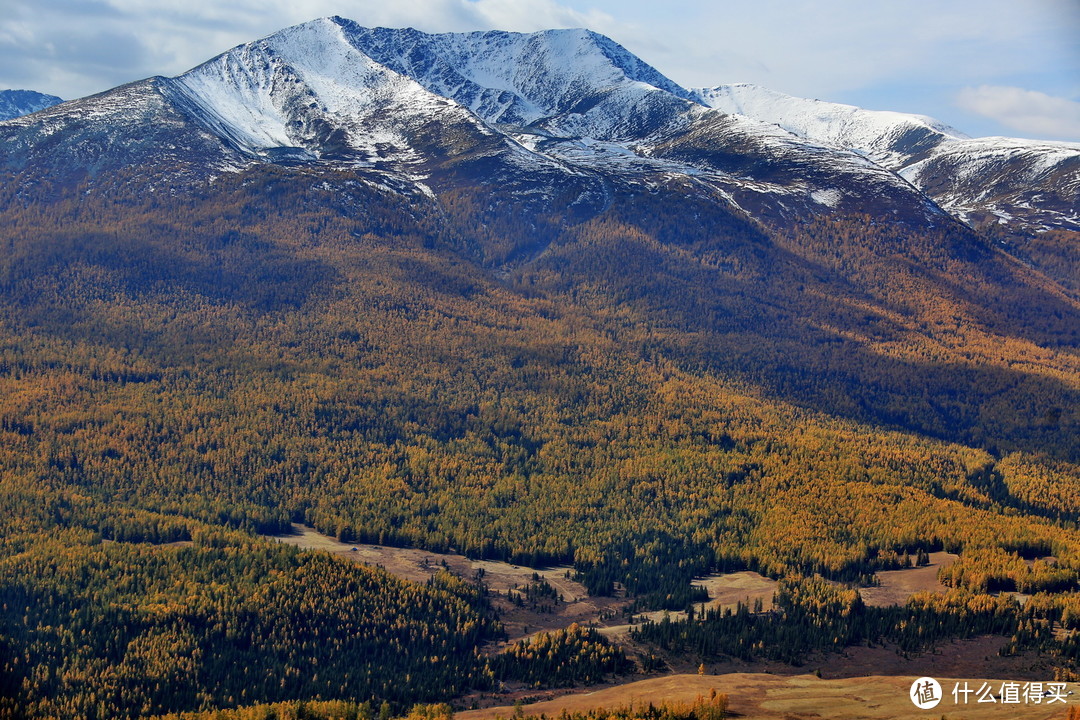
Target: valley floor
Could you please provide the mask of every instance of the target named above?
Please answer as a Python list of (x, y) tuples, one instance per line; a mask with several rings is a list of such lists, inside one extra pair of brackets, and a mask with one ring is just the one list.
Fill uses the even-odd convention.
[[(990, 703), (977, 703), (973, 694), (967, 704), (955, 704), (952, 692), (955, 685), (977, 689), (988, 682), (996, 696), (1002, 684), (1016, 680), (938, 677), (945, 696), (934, 710), (918, 710), (907, 697), (910, 686), (918, 676), (890, 676), (874, 675), (855, 678), (822, 679), (812, 675), (776, 675), (764, 673), (732, 673), (721, 675), (701, 675), (683, 674), (658, 677), (585, 693), (577, 693), (521, 706), (519, 710), (527, 716), (557, 717), (563, 712), (585, 711), (592, 708), (679, 701), (690, 702), (699, 696), (708, 697), (712, 690), (727, 694), (732, 715), (741, 720), (758, 720), (828, 718), (832, 720), (876, 719), (889, 720), (911, 717), (935, 717), (977, 719), (1048, 720), (1063, 718), (1076, 700), (1073, 694), (1066, 703)], [(462, 712), (455, 715), (456, 720), (490, 720), (513, 717), (518, 709), (512, 705)]]

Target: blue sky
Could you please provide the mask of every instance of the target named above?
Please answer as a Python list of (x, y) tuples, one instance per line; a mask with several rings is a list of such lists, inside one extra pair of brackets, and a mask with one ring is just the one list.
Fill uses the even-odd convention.
[(371, 26), (410, 26), (431, 32), (500, 28), (525, 32), (552, 27), (588, 27), (612, 37), (677, 82), (689, 88), (748, 81), (794, 95), (933, 116), (971, 135), (1002, 135), (1080, 141), (1080, 0), (817, 0), (668, 0), (664, 3), (623, 0), (231, 0), (0, 0), (0, 88), (26, 88), (70, 98), (90, 94), (152, 75), (175, 75), (234, 45), (316, 17), (339, 14)]

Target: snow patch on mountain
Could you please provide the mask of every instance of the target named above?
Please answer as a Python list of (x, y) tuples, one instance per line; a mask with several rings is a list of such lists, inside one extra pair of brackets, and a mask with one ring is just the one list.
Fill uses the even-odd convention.
[(843, 194), (838, 190), (834, 188), (822, 189), (810, 192), (811, 199), (820, 204), (830, 207), (835, 207), (839, 204)]
[(849, 105), (795, 97), (750, 84), (734, 84), (695, 90), (696, 94), (702, 103), (727, 113), (738, 114), (776, 125), (798, 136), (839, 147), (853, 149), (864, 153), (883, 166), (896, 168), (912, 156), (929, 150), (943, 142), (968, 138), (965, 134), (929, 117), (897, 112), (868, 110)]

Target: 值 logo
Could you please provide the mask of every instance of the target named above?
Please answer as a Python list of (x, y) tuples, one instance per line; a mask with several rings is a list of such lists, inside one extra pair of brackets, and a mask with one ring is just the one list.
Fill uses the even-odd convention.
[(931, 709), (937, 706), (940, 702), (942, 698), (942, 689), (940, 684), (935, 679), (928, 677), (923, 677), (914, 681), (910, 690), (909, 695), (914, 705), (921, 709)]

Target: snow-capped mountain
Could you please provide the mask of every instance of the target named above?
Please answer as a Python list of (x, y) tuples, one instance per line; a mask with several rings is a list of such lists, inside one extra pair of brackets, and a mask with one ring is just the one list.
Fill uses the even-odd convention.
[[(937, 211), (903, 182), (851, 152), (809, 144), (774, 129), (707, 110), (690, 94), (604, 36), (579, 29), (523, 34), (497, 31), (432, 35), (412, 30), (368, 29), (341, 18), (327, 18), (289, 28), (257, 42), (239, 46), (174, 80), (179, 99), (211, 130), (248, 154), (351, 162), (426, 177), (439, 171), (431, 156), (452, 143), (446, 138), (410, 139), (418, 127), (458, 128), (455, 138), (477, 133), (507, 142), (495, 154), (536, 182), (538, 168), (586, 185), (585, 195), (596, 194), (595, 185), (625, 182), (654, 183), (675, 176), (691, 178), (697, 189), (747, 211), (769, 214), (808, 213), (845, 204), (865, 210), (886, 206), (892, 215), (925, 217)], [(500, 174), (501, 186), (515, 176), (509, 171)], [(552, 185), (544, 192), (564, 195)]]
[(819, 212), (826, 206), (868, 210), (888, 206), (887, 213), (931, 217), (937, 210), (892, 176), (848, 151), (809, 143), (752, 122), (707, 111), (692, 92), (682, 88), (608, 38), (588, 30), (556, 30), (525, 34), (496, 31), (431, 35), (413, 30), (368, 29), (335, 17), (349, 43), (384, 66), (412, 78), (432, 92), (454, 100), (534, 152), (573, 167), (623, 179), (682, 177), (742, 209), (770, 214)]
[[(985, 211), (1065, 226), (1076, 213), (1074, 150), (1068, 145), (1034, 159), (1002, 140), (989, 149), (932, 119), (801, 100), (744, 85), (692, 91), (681, 87), (611, 40), (587, 30), (555, 30), (526, 34), (499, 31), (431, 34), (409, 29), (366, 28), (336, 16), (312, 21), (236, 47), (175, 78), (156, 77), (0, 124), (0, 166), (26, 177), (96, 182), (116, 174), (175, 189), (182, 180), (196, 182), (266, 163), (338, 171), (427, 197), (469, 187), (496, 203), (508, 198), (539, 211), (560, 207), (599, 213), (619, 191), (670, 192), (702, 198), (741, 215), (778, 222), (825, 213), (866, 213), (921, 225), (944, 225), (953, 220), (939, 205), (968, 220)], [(1026, 174), (1015, 173), (1016, 158), (1022, 158)], [(990, 158), (1006, 153), (996, 166)]]
[(349, 159), (366, 164), (392, 159), (403, 167), (419, 161), (419, 152), (413, 147), (414, 135), (432, 122), (470, 134), (495, 135), (471, 113), (454, 102), (426, 90), (417, 82), (376, 62), (349, 43), (340, 25), (327, 21), (317, 21), (283, 31), (267, 39), (233, 49), (166, 84), (176, 101), (239, 150), (254, 156), (293, 149), (297, 159)]
[(0, 121), (14, 118), (30, 114), (63, 102), (59, 97), (28, 90), (1, 90), (0, 95)]
[(695, 90), (698, 100), (716, 109), (773, 124), (800, 137), (836, 147), (853, 149), (896, 173), (932, 197), (942, 207), (963, 221), (978, 224), (993, 222), (1041, 228), (1080, 229), (1080, 144), (1001, 138), (972, 138), (932, 118), (904, 113), (867, 110), (853, 106), (794, 97), (750, 84), (735, 84)]
[(355, 173), (387, 173), (426, 192), (477, 183), (539, 204), (557, 197), (573, 206), (602, 208), (614, 188), (677, 186), (744, 214), (777, 218), (805, 216), (825, 211), (870, 212), (921, 223), (948, 221), (940, 209), (899, 177), (852, 151), (806, 140), (761, 123), (714, 110), (609, 39), (584, 30), (558, 30), (529, 34), (490, 32), (433, 35), (411, 30), (368, 29), (336, 16), (312, 21), (237, 47), (176, 78), (155, 78), (0, 125), (4, 166), (28, 170), (47, 169), (53, 178), (65, 163), (73, 176), (94, 175), (109, 164), (204, 177), (265, 162), (344, 168)]

